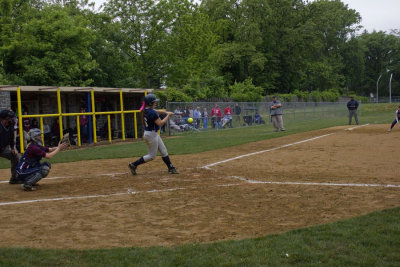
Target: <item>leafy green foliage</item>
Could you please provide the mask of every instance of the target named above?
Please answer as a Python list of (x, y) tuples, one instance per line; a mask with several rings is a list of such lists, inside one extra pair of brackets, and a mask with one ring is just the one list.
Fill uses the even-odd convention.
[[(392, 74), (392, 95), (400, 94), (400, 31), (356, 34), (361, 18), (359, 13), (338, 0), (303, 1), (299, 0), (198, 0), (137, 0), (111, 0), (106, 2), (102, 11), (94, 12), (87, 0), (70, 1), (20, 0), (0, 0), (0, 80), (3, 84), (99, 86), (103, 87), (174, 88), (193, 100), (231, 97), (235, 88), (235, 99), (258, 99), (258, 88), (262, 88), (262, 95), (287, 94), (301, 95), (301, 91), (314, 94), (309, 100), (335, 99), (333, 92), (352, 92), (366, 96), (375, 91), (377, 79), (381, 74), (380, 85), (388, 85)], [(250, 78), (257, 92), (244, 92), (239, 87)], [(382, 97), (388, 95), (388, 90), (383, 90), (379, 93)]]
[(234, 85), (233, 85), (229, 87), (231, 94), (231, 96), (235, 101), (240, 102), (256, 102), (261, 100), (262, 99), (262, 95), (263, 89), (260, 87), (254, 86), (251, 79), (246, 79), (243, 83), (239, 83), (235, 82)]

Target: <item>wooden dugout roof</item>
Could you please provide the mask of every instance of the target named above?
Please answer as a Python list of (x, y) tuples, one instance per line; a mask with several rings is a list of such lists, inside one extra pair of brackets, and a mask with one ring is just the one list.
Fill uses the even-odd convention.
[(123, 93), (143, 93), (143, 94), (147, 91), (148, 93), (154, 91), (154, 89), (132, 88), (116, 88), (94, 87), (67, 87), (59, 86), (61, 87), (49, 86), (26, 86), (6, 85), (0, 85), (0, 91), (5, 91), (16, 92), (19, 86), (21, 91), (30, 92), (38, 92), (55, 91), (59, 88), (61, 92), (89, 92), (92, 90), (95, 92), (119, 92), (122, 90)]

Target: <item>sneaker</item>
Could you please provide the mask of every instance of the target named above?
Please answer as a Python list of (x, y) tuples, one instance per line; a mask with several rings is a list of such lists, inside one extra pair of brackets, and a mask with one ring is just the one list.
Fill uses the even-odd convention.
[(25, 184), (22, 184), (22, 189), (25, 191), (34, 191), (37, 189), (33, 187), (33, 186)]
[(281, 129), (281, 131), (287, 131), (285, 129)]
[(393, 130), (390, 128), (389, 127), (388, 132), (391, 132)]
[(174, 174), (179, 174), (179, 172), (175, 169), (177, 168), (172, 167), (174, 168), (170, 168), (168, 171), (169, 173)]
[(132, 175), (136, 175), (137, 173), (136, 172), (137, 166), (136, 166), (132, 163), (131, 163), (128, 165), (130, 170), (132, 174)]
[(9, 181), (9, 184), (21, 184), (24, 182), (22, 180), (18, 180), (18, 179), (11, 178)]

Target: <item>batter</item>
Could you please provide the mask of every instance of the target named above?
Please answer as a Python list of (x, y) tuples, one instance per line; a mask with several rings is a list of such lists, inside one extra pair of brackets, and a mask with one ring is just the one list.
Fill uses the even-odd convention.
[[(149, 94), (143, 98), (146, 106), (144, 110), (144, 122), (145, 126), (144, 137), (143, 137), (146, 142), (148, 149), (148, 154), (133, 162), (128, 165), (133, 175), (137, 175), (136, 174), (137, 167), (141, 164), (154, 160), (157, 154), (157, 151), (159, 151), (165, 164), (166, 164), (168, 168), (168, 172), (172, 174), (177, 174), (179, 173), (176, 169), (172, 164), (168, 155), (167, 150), (161, 138), (158, 133), (158, 130), (167, 122), (169, 118), (174, 113), (170, 112), (157, 110), (155, 108), (159, 101), (154, 94)], [(158, 116), (161, 114), (167, 115), (162, 119)]]

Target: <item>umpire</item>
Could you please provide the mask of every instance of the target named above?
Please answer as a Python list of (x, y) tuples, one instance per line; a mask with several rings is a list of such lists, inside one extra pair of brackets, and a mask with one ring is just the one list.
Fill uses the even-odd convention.
[(358, 105), (359, 105), (357, 101), (356, 100), (355, 101), (353, 96), (351, 96), (351, 98), (349, 102), (347, 103), (347, 107), (349, 111), (349, 125), (353, 124), (352, 123), (352, 117), (354, 116), (357, 125), (359, 124), (357, 114)]
[(18, 164), (19, 159), (18, 152), (15, 147), (14, 134), (14, 119), (15, 115), (13, 111), (7, 110), (2, 110), (0, 113), (0, 157), (6, 158), (11, 161), (11, 177), (8, 183), (13, 184), (20, 183), (16, 178), (16, 168)]

